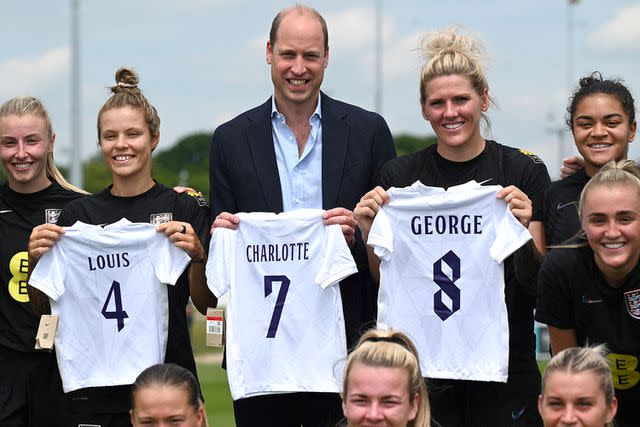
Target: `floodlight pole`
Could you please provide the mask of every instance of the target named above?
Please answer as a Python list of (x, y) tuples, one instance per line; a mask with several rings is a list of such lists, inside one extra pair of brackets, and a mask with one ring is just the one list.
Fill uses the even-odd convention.
[(81, 118), (80, 110), (81, 98), (81, 90), (79, 58), (80, 51), (79, 44), (79, 18), (78, 14), (79, 4), (79, 0), (71, 0), (71, 85), (71, 95), (70, 99), (71, 109), (71, 157), (70, 182), (82, 189), (83, 184), (82, 153)]
[(382, 59), (383, 55), (382, 48), (383, 37), (382, 30), (382, 0), (376, 0), (375, 7), (375, 83), (375, 93), (374, 108), (377, 113), (382, 114), (382, 90), (383, 70)]

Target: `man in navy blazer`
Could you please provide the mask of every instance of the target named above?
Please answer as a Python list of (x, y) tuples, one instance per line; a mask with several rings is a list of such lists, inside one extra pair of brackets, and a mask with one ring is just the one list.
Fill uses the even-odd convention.
[[(358, 273), (342, 281), (340, 285), (348, 346), (352, 347), (365, 329), (375, 324), (377, 289), (368, 270), (366, 249), (362, 240), (352, 211), (362, 196), (373, 187), (373, 180), (381, 166), (396, 155), (391, 133), (384, 119), (379, 115), (328, 97), (320, 89), (328, 59), (328, 34), (325, 21), (318, 12), (305, 6), (296, 5), (280, 12), (274, 19), (267, 44), (266, 59), (270, 66), (275, 94), (264, 103), (219, 126), (213, 134), (210, 155), (210, 197), (214, 221), (212, 229), (219, 227), (236, 228), (240, 219), (233, 213), (258, 211), (279, 212), (301, 208), (325, 208), (324, 223), (340, 224), (358, 267)], [(340, 418), (340, 399), (336, 394), (325, 399), (314, 399), (311, 405), (304, 404), (309, 396), (324, 393), (294, 393), (301, 396), (271, 395), (241, 399), (233, 403), (237, 425), (268, 425), (268, 413), (278, 414), (272, 425), (328, 425)], [(290, 420), (282, 418), (283, 412), (299, 411), (300, 417)]]

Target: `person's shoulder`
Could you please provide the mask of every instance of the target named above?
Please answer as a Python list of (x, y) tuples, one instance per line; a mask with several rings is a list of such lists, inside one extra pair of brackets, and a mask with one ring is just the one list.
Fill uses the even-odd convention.
[(387, 123), (380, 114), (346, 102), (334, 99), (323, 93), (321, 93), (321, 103), (324, 115), (325, 111), (338, 116), (345, 116), (349, 118), (355, 118), (373, 121), (381, 121)]
[(403, 187), (413, 184), (419, 177), (416, 172), (435, 152), (437, 145), (433, 144), (418, 151), (403, 155), (392, 159), (386, 162), (382, 167), (377, 178), (377, 183), (383, 187), (388, 188), (393, 186), (398, 187)]
[(543, 160), (536, 154), (530, 151), (525, 150), (520, 148), (513, 147), (499, 143), (494, 141), (488, 140), (487, 143), (498, 149), (502, 151), (504, 157), (514, 162), (531, 165), (537, 165), (542, 166), (546, 168)]
[(251, 123), (268, 118), (271, 110), (271, 97), (267, 101), (236, 116), (230, 120), (219, 125), (214, 132), (214, 137), (218, 134), (231, 131), (234, 131), (245, 127)]

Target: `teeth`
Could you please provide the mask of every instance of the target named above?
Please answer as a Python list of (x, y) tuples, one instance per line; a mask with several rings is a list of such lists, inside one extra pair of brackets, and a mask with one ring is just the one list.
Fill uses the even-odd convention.
[(446, 124), (443, 126), (447, 129), (456, 129), (462, 126), (463, 123), (454, 123), (452, 124)]
[(119, 155), (114, 157), (114, 159), (117, 161), (125, 161), (130, 159), (130, 156), (126, 155)]
[(15, 163), (13, 164), (16, 169), (27, 169), (30, 165), (30, 163)]
[(305, 80), (294, 79), (290, 79), (289, 82), (293, 85), (297, 86), (305, 84)]
[(603, 245), (608, 249), (617, 249), (623, 246), (624, 244), (625, 243), (618, 242), (614, 243), (607, 243)]
[(607, 144), (601, 143), (599, 144), (594, 144), (590, 145), (591, 148), (595, 148), (598, 149), (603, 148), (607, 148), (611, 146), (611, 144)]

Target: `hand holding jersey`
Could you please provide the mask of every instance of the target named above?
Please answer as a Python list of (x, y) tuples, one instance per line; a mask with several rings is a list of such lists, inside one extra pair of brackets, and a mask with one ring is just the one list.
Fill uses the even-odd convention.
[(241, 213), (237, 215), (240, 220), (237, 230), (222, 228), (213, 233), (207, 267), (208, 286), (218, 298), (229, 291), (227, 334), (227, 371), (230, 388), (234, 400), (262, 394), (306, 391), (339, 393), (340, 372), (335, 371), (337, 362), (346, 358), (346, 342), (339, 281), (358, 271), (338, 225), (323, 225), (321, 209), (302, 209), (279, 214), (267, 213)]
[(188, 255), (169, 241), (165, 235), (157, 233), (153, 225), (131, 223), (124, 219), (103, 228), (78, 222), (68, 229), (54, 246), (44, 254), (30, 277), (30, 285), (47, 294), (51, 300), (52, 313), (60, 315), (60, 324), (55, 340), (60, 371), (65, 393), (81, 388), (131, 384), (144, 368), (164, 360), (167, 340), (168, 318), (167, 288), (161, 284), (174, 284), (190, 261)]
[(426, 187), (418, 181), (410, 187), (388, 189), (390, 202), (379, 210), (369, 233), (368, 243), (382, 261), (380, 270), (381, 276), (378, 303), (378, 325), (403, 331), (409, 335), (417, 346), (423, 375), (432, 378), (463, 379), (506, 382), (509, 356), (509, 332), (504, 294), (503, 260), (532, 237), (497, 195), (509, 196), (517, 210), (522, 202), (517, 189), (498, 186), (483, 186), (473, 181), (444, 190), (438, 187)]

